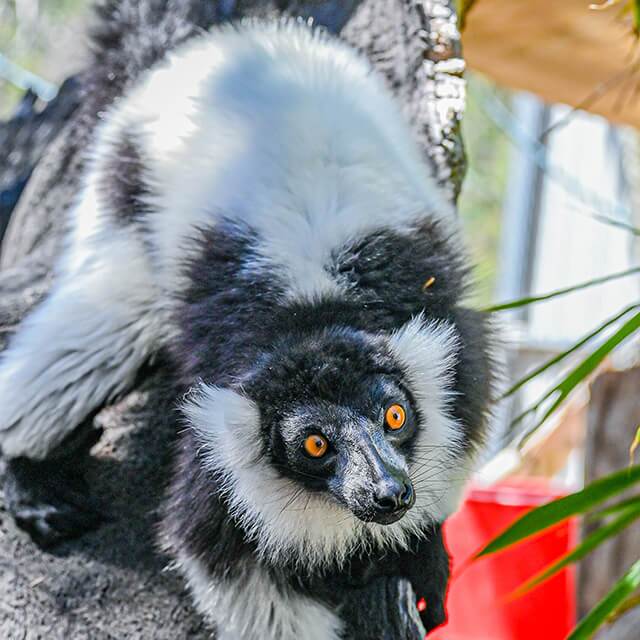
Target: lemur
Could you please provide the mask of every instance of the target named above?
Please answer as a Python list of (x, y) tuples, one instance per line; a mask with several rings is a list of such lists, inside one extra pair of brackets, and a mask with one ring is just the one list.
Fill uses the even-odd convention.
[(486, 317), (462, 305), (470, 273), (454, 210), (437, 185), (388, 89), (361, 56), (337, 39), (295, 22), (253, 21), (215, 28), (190, 39), (150, 68), (107, 109), (91, 143), (82, 188), (70, 212), (68, 229), (52, 292), (26, 318), (0, 357), (0, 446), (8, 464), (8, 506), (18, 523), (44, 546), (95, 525), (93, 512), (65, 499), (65, 486), (45, 475), (53, 456), (99, 408), (130, 389), (143, 364), (161, 350), (172, 359), (177, 389), (189, 388), (179, 401), (182, 418), (172, 482), (163, 512), (161, 542), (185, 577), (197, 605), (222, 640), (327, 640), (384, 637), (364, 634), (353, 594), (380, 578), (402, 578), (429, 603), (421, 615), (427, 631), (442, 622), (449, 561), (441, 537), (441, 523), (455, 509), (471, 460), (483, 438), (492, 386), (491, 331)]

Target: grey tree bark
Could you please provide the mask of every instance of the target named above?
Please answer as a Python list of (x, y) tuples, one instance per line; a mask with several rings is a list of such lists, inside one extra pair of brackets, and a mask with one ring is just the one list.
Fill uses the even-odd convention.
[[(99, 502), (108, 506), (109, 520), (101, 529), (47, 553), (41, 552), (16, 527), (0, 505), (0, 629), (7, 640), (46, 638), (78, 640), (208, 638), (208, 634), (181, 583), (155, 545), (156, 512), (168, 475), (172, 436), (176, 428), (173, 401), (161, 362), (144, 372), (138, 387), (118, 404), (103, 410), (95, 419), (105, 431), (86, 470)], [(460, 42), (452, 0), (365, 0), (361, 2), (241, 0), (235, 4), (235, 14), (286, 12), (312, 17), (336, 30), (343, 26), (342, 37), (369, 56), (402, 103), (438, 179), (453, 201), (457, 197), (464, 172), (464, 156), (459, 127), (465, 98)], [(4, 153), (0, 157), (0, 189), (11, 190), (11, 181), (31, 176), (15, 208), (0, 253), (0, 350), (23, 317), (51, 287), (51, 268), (59, 249), (66, 213), (78, 188), (76, 177), (89, 139), (78, 135), (77, 122), (97, 122), (96, 108), (87, 109), (83, 89), (87, 77), (80, 74), (45, 115), (33, 113), (17, 126), (15, 121), (0, 126)], [(407, 608), (390, 615), (388, 638), (404, 638)], [(398, 602), (410, 602), (405, 585), (398, 585)]]

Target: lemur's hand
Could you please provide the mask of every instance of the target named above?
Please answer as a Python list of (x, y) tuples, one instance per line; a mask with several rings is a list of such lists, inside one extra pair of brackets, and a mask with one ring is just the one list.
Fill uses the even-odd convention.
[(425, 605), (418, 609), (420, 619), (428, 634), (446, 621), (445, 604), (444, 600), (445, 594), (441, 592), (433, 592), (423, 595)]
[(420, 614), (421, 620), (428, 633), (446, 621), (445, 604), (449, 574), (449, 557), (443, 542), (441, 525), (433, 525), (432, 530), (412, 548), (398, 557), (397, 565), (402, 575), (409, 579), (418, 598), (424, 598), (426, 606), (421, 607)]
[(416, 606), (416, 597), (412, 587), (408, 580), (394, 577), (381, 577), (374, 580), (365, 587), (352, 589), (346, 592), (340, 608), (341, 616), (345, 622), (344, 640), (424, 640), (426, 633)]

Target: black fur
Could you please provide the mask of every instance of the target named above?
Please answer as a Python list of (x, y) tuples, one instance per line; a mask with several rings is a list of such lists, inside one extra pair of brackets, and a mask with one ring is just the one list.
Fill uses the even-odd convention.
[[(465, 294), (469, 270), (464, 257), (457, 245), (437, 219), (428, 218), (411, 228), (397, 231), (385, 229), (368, 235), (334, 253), (334, 260), (329, 270), (351, 291), (350, 297), (367, 306), (366, 322), (375, 322), (380, 330), (388, 330), (402, 325), (420, 310), (424, 310), (428, 317), (446, 319)], [(432, 277), (434, 282), (428, 287), (424, 287)]]
[(145, 169), (145, 161), (135, 131), (126, 129), (115, 143), (101, 175), (100, 194), (107, 204), (105, 209), (112, 212), (115, 221), (124, 226), (134, 223), (138, 225), (139, 230), (143, 230), (145, 219), (151, 212), (152, 208), (149, 204), (149, 198), (152, 192)]
[(186, 40), (205, 31), (224, 16), (219, 13), (217, 1), (206, 2), (190, 0), (102, 0), (96, 7), (97, 18), (92, 33), (93, 66), (96, 71), (94, 82), (108, 88), (111, 93), (119, 94), (145, 71), (162, 59), (167, 53)]
[(238, 222), (227, 220), (221, 222), (214, 228), (203, 229), (193, 241), (199, 246), (199, 256), (186, 264), (185, 270), (190, 286), (185, 292), (178, 292), (180, 315), (176, 320), (181, 329), (180, 337), (173, 347), (183, 383), (187, 387), (200, 378), (224, 386), (232, 383), (240, 373), (253, 365), (257, 356), (273, 339), (269, 321), (283, 296), (285, 288), (275, 269), (264, 268), (258, 272), (248, 267), (256, 256), (256, 233)]
[(85, 533), (97, 527), (105, 521), (102, 508), (92, 499), (84, 476), (84, 472), (90, 449), (100, 438), (103, 430), (94, 428), (92, 415), (80, 425), (43, 461), (35, 461), (22, 457), (7, 460), (5, 472), (4, 491), (7, 511), (12, 514), (17, 525), (29, 533), (33, 540), (42, 548), (49, 548), (63, 541)]

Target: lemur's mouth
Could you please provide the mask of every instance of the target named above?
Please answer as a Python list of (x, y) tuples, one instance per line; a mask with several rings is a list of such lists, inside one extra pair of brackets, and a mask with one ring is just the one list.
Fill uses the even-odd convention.
[(385, 525), (390, 525), (398, 521), (404, 517), (409, 510), (409, 508), (404, 508), (404, 509), (384, 514), (375, 514), (372, 521), (378, 524)]

